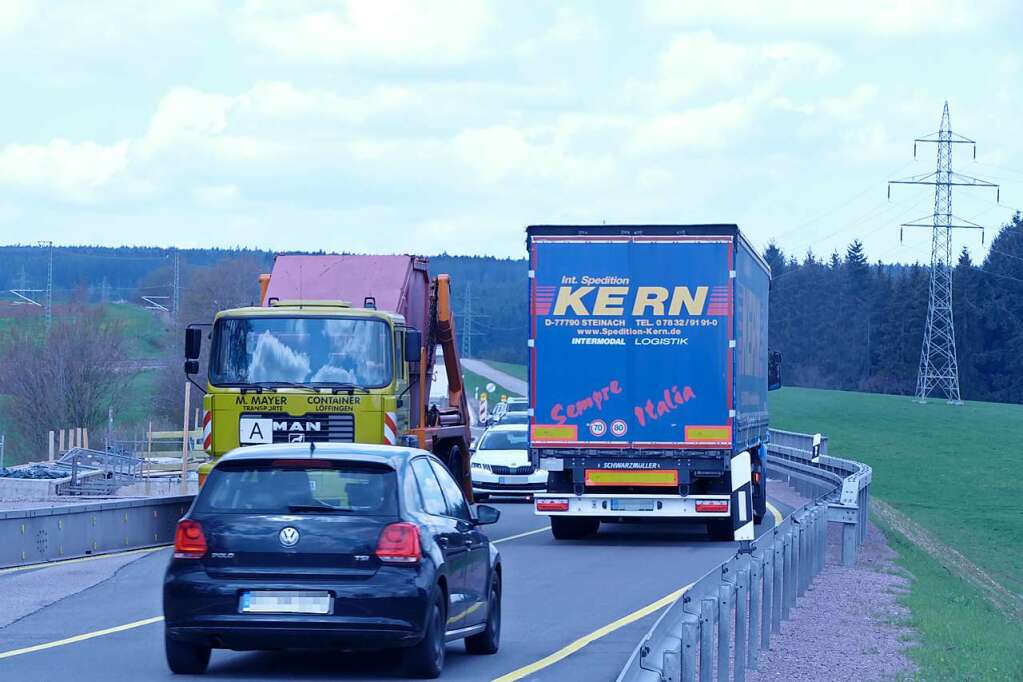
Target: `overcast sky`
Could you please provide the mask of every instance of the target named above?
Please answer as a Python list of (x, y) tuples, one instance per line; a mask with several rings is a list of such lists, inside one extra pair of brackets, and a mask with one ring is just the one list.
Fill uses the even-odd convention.
[[(910, 231), (900, 248), (898, 224), (933, 212), (933, 193), (922, 187), (896, 187), (887, 202), (887, 179), (934, 170), (935, 146), (922, 146), (914, 163), (912, 138), (937, 129), (944, 99), (950, 102), (953, 129), (979, 141), (977, 164), (964, 147), (955, 148), (958, 170), (1002, 184), (1002, 207), (991, 192), (957, 191), (952, 208), (963, 217), (997, 227), (1023, 202), (1023, 58), (1020, 51), (1023, 3), (980, 0), (625, 2), (369, 1), (221, 3), (199, 0), (165, 2), (0, 0), (0, 244), (50, 239), (62, 244), (222, 246), (349, 251), (523, 255), (523, 227), (529, 223), (736, 222), (761, 246), (773, 239), (787, 251), (829, 253), (859, 236), (872, 260), (928, 260), (927, 231)], [(983, 254), (979, 235), (958, 234), (957, 244)]]

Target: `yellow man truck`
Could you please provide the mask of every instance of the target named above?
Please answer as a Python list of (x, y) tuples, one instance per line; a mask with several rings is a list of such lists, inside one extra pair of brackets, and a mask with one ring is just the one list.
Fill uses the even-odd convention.
[[(449, 278), (443, 274), (430, 279), (427, 259), (413, 256), (283, 255), (276, 257), (271, 273), (260, 277), (261, 305), (220, 311), (211, 325), (189, 325), (185, 340), (185, 375), (198, 374), (201, 343), (207, 328), (210, 348), (204, 401), (204, 447), (213, 460), (236, 447), (287, 442), (350, 442), (415, 445), (438, 454), (471, 496), (469, 473), (470, 422), (458, 354)], [(447, 406), (428, 404), (435, 359), (442, 359), (447, 381)], [(212, 461), (200, 469), (200, 482), (212, 466)]]

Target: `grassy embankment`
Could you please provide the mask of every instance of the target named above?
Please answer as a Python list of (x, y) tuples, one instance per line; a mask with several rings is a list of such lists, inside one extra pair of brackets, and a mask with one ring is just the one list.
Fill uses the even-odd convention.
[[(806, 389), (786, 388), (771, 395), (772, 426), (806, 433), (819, 431), (829, 436), (829, 453), (862, 461), (873, 467), (872, 494), (894, 507), (981, 568), (1012, 593), (1023, 595), (1023, 473), (1018, 456), (1023, 436), (1023, 406), (972, 402), (958, 408), (936, 401), (920, 406), (907, 397)], [(903, 600), (912, 612), (910, 625), (920, 633), (921, 641), (909, 653), (920, 667), (921, 680), (986, 680), (1023, 679), (1023, 623), (995, 609), (974, 586), (960, 578), (898, 532), (882, 525), (904, 568), (913, 574), (913, 588)]]
[(487, 360), (486, 363), (494, 368), (521, 380), (527, 381), (528, 367), (525, 365)]

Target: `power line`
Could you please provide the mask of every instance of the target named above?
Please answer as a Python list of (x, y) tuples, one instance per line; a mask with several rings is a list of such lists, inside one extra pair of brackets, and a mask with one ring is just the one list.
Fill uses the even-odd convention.
[(53, 310), (52, 306), (53, 300), (53, 241), (47, 241), (45, 242), (39, 242), (39, 246), (47, 246), (49, 251), (48, 258), (47, 283), (46, 292), (45, 318), (47, 331), (52, 327), (52, 317)]
[(958, 217), (959, 224), (953, 222), (951, 196), (952, 186), (997, 188), (996, 184), (952, 171), (952, 149), (955, 144), (973, 145), (973, 158), (976, 159), (976, 142), (951, 130), (948, 104), (946, 100), (938, 132), (914, 140), (914, 159), (918, 143), (933, 143), (937, 145), (936, 171), (889, 182), (888, 193), (890, 198), (892, 184), (933, 185), (935, 189), (933, 215), (900, 225), (900, 234), (905, 227), (927, 227), (931, 229), (931, 260), (928, 309), (919, 365), (916, 393), (917, 400), (922, 403), (935, 391), (941, 391), (950, 404), (961, 405), (952, 303), (952, 233), (954, 229), (984, 229), (979, 225)]

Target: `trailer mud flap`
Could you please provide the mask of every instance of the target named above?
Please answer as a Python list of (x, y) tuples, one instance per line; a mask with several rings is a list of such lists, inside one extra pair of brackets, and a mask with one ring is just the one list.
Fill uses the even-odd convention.
[(751, 460), (749, 451), (743, 451), (733, 456), (731, 460), (731, 516), (735, 541), (754, 540), (753, 506), (752, 501)]

